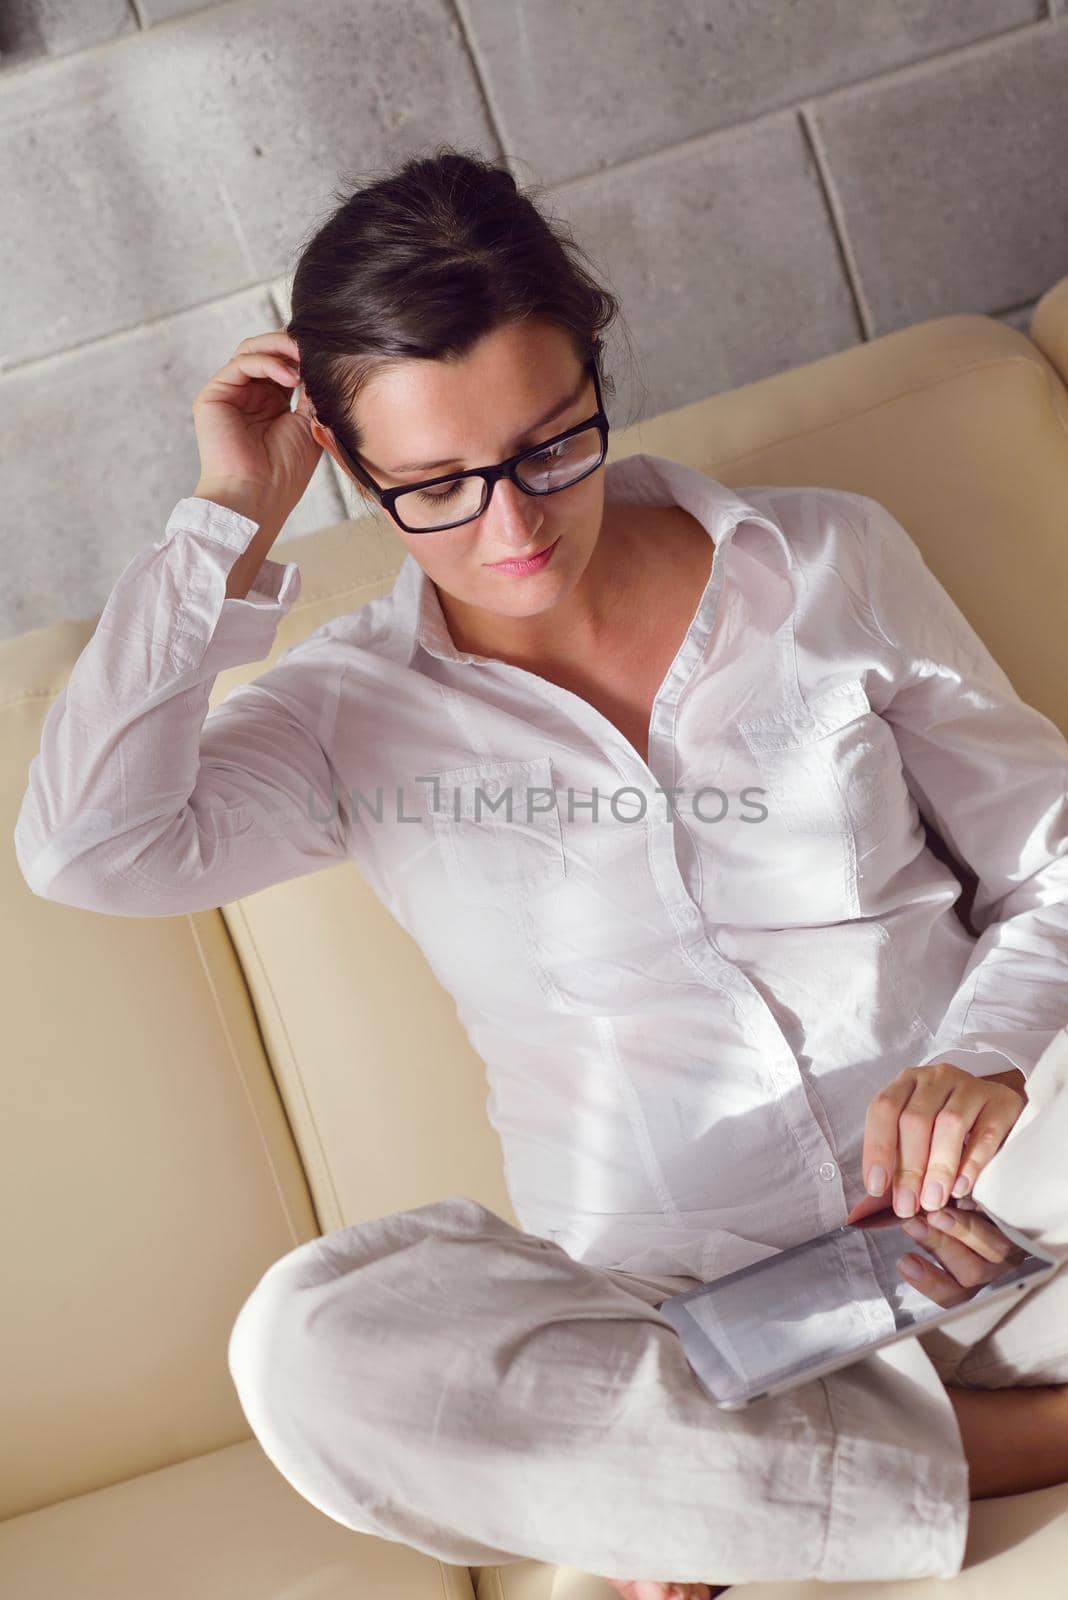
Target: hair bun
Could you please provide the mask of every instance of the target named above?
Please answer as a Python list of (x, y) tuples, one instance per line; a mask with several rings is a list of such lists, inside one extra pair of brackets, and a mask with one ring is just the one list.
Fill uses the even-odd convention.
[[(304, 245), (292, 278), (288, 332), (299, 344), (304, 391), (319, 420), (354, 459), (363, 451), (356, 402), (375, 371), (405, 360), (454, 361), (465, 356), (485, 334), (535, 315), (567, 334), (578, 361), (601, 353), (600, 334), (618, 315), (616, 296), (597, 281), (589, 256), (575, 241), (569, 226), (538, 208), (542, 183), (525, 184), (526, 164), (517, 161), (514, 173), (504, 156), (485, 157), (474, 149), (441, 144), (341, 196), (337, 207)], [(611, 381), (600, 374), (611, 398)]]

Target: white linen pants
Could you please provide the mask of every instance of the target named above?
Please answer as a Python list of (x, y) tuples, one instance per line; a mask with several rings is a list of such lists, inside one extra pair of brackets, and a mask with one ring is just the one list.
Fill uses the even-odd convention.
[[(1068, 1382), (1068, 1273), (1062, 1270), (1006, 1308), (983, 1306), (948, 1328), (897, 1341), (842, 1370), (736, 1413), (718, 1409), (691, 1372), (674, 1329), (654, 1308), (666, 1295), (695, 1285), (692, 1278), (649, 1279), (579, 1263), (556, 1244), (519, 1230), (469, 1197), (455, 1197), (339, 1229), (296, 1248), (268, 1268), (237, 1316), (227, 1349), (230, 1369), (247, 1421), (272, 1463), (304, 1498), (345, 1527), (410, 1546), (449, 1563), (481, 1566), (536, 1559), (610, 1577), (731, 1583), (815, 1579), (830, 1581), (954, 1576), (961, 1569), (968, 1526), (968, 1469), (945, 1381), (980, 1387)], [(1068, 1262), (1068, 1035), (1065, 1029), (1041, 1058), (1029, 1082), (1029, 1103), (975, 1187), (975, 1198), (993, 1217)]]

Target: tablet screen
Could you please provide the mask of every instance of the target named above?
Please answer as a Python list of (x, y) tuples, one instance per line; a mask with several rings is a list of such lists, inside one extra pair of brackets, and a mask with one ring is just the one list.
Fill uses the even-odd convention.
[[(884, 1219), (875, 1227), (847, 1225), (661, 1302), (660, 1309), (678, 1330), (693, 1368), (717, 1402), (728, 1405), (744, 1404), (777, 1386), (806, 1380), (830, 1362), (852, 1355), (859, 1357), (878, 1343), (946, 1321), (950, 1312), (906, 1279), (896, 1264), (905, 1253), (919, 1254), (944, 1271), (938, 1259), (912, 1240), (895, 1220)], [(1014, 1248), (1002, 1270), (988, 1283), (955, 1293), (967, 1295), (955, 1309), (967, 1312), (1019, 1280), (1050, 1272), (1049, 1260)]]

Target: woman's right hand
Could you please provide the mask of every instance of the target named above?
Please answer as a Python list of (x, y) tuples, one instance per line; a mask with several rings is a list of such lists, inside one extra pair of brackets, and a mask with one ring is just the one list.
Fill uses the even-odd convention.
[(299, 350), (295, 340), (285, 331), (277, 330), (243, 339), (232, 356), (197, 394), (192, 407), (201, 467), (196, 495), (216, 500), (279, 531), (302, 497), (323, 451), (310, 432), (313, 413), (303, 388), (296, 409), (290, 409), (293, 390), (299, 383)]

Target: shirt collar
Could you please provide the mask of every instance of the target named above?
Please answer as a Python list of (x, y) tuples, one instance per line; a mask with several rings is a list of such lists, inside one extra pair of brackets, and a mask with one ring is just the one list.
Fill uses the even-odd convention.
[[(794, 564), (789, 542), (779, 525), (738, 493), (699, 470), (666, 457), (641, 452), (609, 462), (605, 470), (605, 503), (663, 505), (676, 503), (702, 523), (716, 547), (731, 537), (738, 526), (746, 521), (758, 524), (773, 534), (788, 567)], [(410, 665), (419, 649), (450, 662), (483, 663), (491, 658), (458, 650), (452, 640), (434, 586), (409, 551), (401, 565), (392, 590), (392, 633), (405, 664)]]

